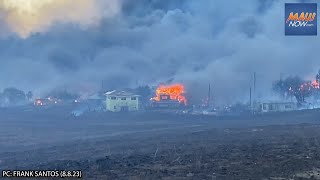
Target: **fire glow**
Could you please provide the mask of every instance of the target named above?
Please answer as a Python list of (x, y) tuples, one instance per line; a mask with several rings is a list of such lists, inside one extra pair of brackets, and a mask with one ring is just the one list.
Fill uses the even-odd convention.
[[(318, 81), (316, 80), (313, 81), (307, 82), (301, 85), (300, 86), (299, 91), (311, 91), (313, 89), (320, 89), (320, 85)], [(290, 87), (289, 91), (290, 91), (293, 89)]]
[(179, 102), (180, 103), (187, 104), (187, 100), (185, 96), (184, 97), (185, 89), (184, 85), (180, 84), (174, 84), (172, 85), (159, 85), (159, 86), (156, 91), (156, 97), (152, 98), (152, 100), (159, 101), (160, 101), (160, 96), (163, 95), (169, 95), (171, 100), (178, 100)]
[(316, 80), (315, 79), (312, 83), (313, 88), (318, 89), (320, 89), (320, 85), (318, 81)]

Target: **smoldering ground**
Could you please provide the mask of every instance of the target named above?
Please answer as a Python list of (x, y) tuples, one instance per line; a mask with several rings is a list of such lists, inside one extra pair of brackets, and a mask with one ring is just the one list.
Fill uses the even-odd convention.
[[(280, 74), (289, 75), (299, 75), (305, 78), (310, 78), (320, 68), (320, 63), (317, 59), (317, 50), (319, 46), (319, 37), (284, 37), (284, 1), (266, 0), (268, 1), (250, 0), (230, 2), (205, 0), (196, 1), (168, 0), (144, 0), (136, 1), (120, 0), (83, 1), (92, 5), (88, 8), (80, 6), (80, 10), (75, 12), (71, 17), (65, 14), (65, 9), (76, 1), (69, 0), (68, 5), (62, 4), (58, 5), (59, 12), (35, 11), (42, 19), (35, 19), (40, 23), (30, 25), (19, 16), (13, 16), (20, 6), (12, 6), (9, 12), (2, 3), (0, 7), (1, 36), (0, 45), (0, 87), (14, 86), (26, 90), (33, 90), (37, 94), (45, 93), (56, 87), (66, 87), (75, 91), (95, 91), (100, 88), (102, 79), (109, 88), (133, 87), (139, 85), (156, 84), (170, 80), (187, 84), (187, 92), (193, 95), (193, 99), (200, 99), (207, 94), (205, 90), (210, 82), (213, 86), (216, 103), (227, 103), (247, 99), (253, 72), (257, 72), (257, 87), (260, 96), (267, 97), (271, 95), (271, 86), (273, 81), (279, 78)], [(50, 9), (51, 3), (45, 6)], [(40, 22), (50, 19), (44, 24)]]

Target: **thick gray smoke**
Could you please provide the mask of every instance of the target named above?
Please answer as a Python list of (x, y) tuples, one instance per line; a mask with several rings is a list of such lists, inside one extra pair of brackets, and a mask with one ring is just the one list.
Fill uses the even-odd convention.
[(35, 33), (23, 39), (12, 34), (9, 27), (5, 27), (4, 18), (5, 12), (0, 12), (1, 33), (0, 48), (0, 88), (13, 86), (26, 90), (32, 90), (39, 95), (57, 87), (66, 87), (72, 90), (82, 92), (100, 90), (102, 79), (106, 88), (134, 87), (138, 85), (155, 84), (171, 80), (185, 83), (188, 91), (194, 100), (198, 100), (206, 96), (208, 84), (211, 83), (215, 101), (219, 103), (225, 103), (248, 100), (249, 88), (252, 84), (252, 75), (255, 71), (257, 75), (257, 87), (256, 96), (266, 97), (270, 95), (272, 81), (279, 79), (281, 73), (285, 75), (297, 74), (309, 79), (316, 73), (320, 66), (316, 51), (320, 46), (318, 37), (284, 37), (284, 1), (262, 0), (227, 1), (197, 0), (123, 0), (121, 5), (122, 11), (115, 16), (101, 19), (98, 24), (84, 29), (73, 23), (56, 23), (51, 25), (49, 29)]
[(119, 10), (120, 0), (106, 0), (103, 2), (99, 0), (0, 0), (0, 8), (2, 19), (2, 26), (7, 26), (12, 32), (17, 33), (20, 37), (25, 38), (29, 37), (32, 34), (38, 32), (43, 32), (51, 28), (51, 25), (55, 23), (73, 23), (85, 27), (95, 25), (102, 18), (106, 18), (115, 15)]

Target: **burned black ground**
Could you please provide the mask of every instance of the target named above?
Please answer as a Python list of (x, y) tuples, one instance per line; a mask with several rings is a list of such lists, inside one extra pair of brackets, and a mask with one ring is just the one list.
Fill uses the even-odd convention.
[[(0, 129), (1, 135), (6, 135), (9, 139), (1, 138), (0, 164), (0, 169), (56, 169), (83, 170), (85, 179), (315, 179), (319, 178), (318, 171), (320, 167), (320, 111), (316, 110), (264, 115), (252, 117), (247, 116), (239, 117), (222, 117), (216, 118), (205, 116), (173, 115), (154, 113), (117, 115), (118, 114), (98, 113), (88, 114), (76, 119), (68, 116), (67, 110), (36, 111), (21, 111), (17, 114), (7, 110), (1, 112), (2, 117), (8, 117), (1, 120), (3, 125)], [(61, 122), (65, 126), (60, 126)]]

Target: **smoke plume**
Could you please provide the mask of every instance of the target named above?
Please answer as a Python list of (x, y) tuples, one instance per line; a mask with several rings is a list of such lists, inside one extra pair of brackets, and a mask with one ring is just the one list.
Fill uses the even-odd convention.
[(34, 33), (47, 31), (53, 24), (58, 23), (71, 23), (78, 24), (83, 27), (87, 27), (91, 25), (95, 25), (99, 22), (101, 18), (105, 17), (109, 17), (117, 13), (119, 9), (119, 1), (115, 0), (108, 0), (101, 8), (101, 3), (99, 3), (99, 0), (0, 0), (0, 9), (2, 18), (6, 26), (13, 32), (18, 34), (24, 38), (28, 37), (30, 34)]
[[(78, 91), (99, 90), (102, 85), (107, 89), (127, 87), (133, 87), (139, 85), (156, 85), (162, 82), (177, 82), (186, 84), (186, 90), (194, 101), (199, 101), (207, 95), (208, 84), (210, 83), (214, 102), (223, 104), (238, 101), (249, 101), (249, 88), (253, 86), (253, 73), (256, 72), (256, 85), (255, 96), (261, 98), (269, 98), (273, 81), (278, 80), (281, 76), (298, 75), (306, 79), (313, 78), (320, 66), (318, 58), (319, 37), (284, 37), (284, 0), (232, 0), (228, 1), (196, 0), (118, 0), (45, 0), (2, 0), (0, 4), (0, 19), (2, 36), (0, 43), (0, 88), (14, 86), (26, 90), (34, 90), (36, 95), (56, 87), (64, 87)], [(14, 37), (11, 33), (17, 33), (25, 38)], [(42, 2), (37, 4), (31, 4), (35, 2)]]

